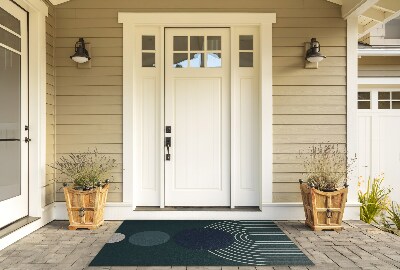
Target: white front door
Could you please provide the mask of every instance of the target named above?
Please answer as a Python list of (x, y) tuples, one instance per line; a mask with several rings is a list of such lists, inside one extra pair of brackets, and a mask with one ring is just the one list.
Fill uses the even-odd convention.
[(170, 128), (165, 134), (166, 141), (165, 154), (165, 206), (230, 206), (230, 200), (230, 39), (230, 31), (226, 28), (167, 28), (165, 32), (165, 125)]
[(7, 0), (0, 0), (0, 211), (1, 215), (0, 220), (0, 228), (5, 226), (23, 217), (28, 215), (28, 143), (25, 143), (25, 137), (28, 137), (28, 127), (24, 128), (28, 123), (28, 111), (27, 50), (27, 13), (12, 2)]
[(383, 183), (386, 187), (390, 187), (393, 189), (390, 195), (391, 199), (400, 203), (400, 108), (400, 89), (396, 89), (384, 90), (380, 89), (366, 90), (359, 90), (358, 130), (359, 138), (358, 156), (359, 168), (359, 174), (367, 181), (369, 177), (374, 178), (382, 174), (385, 179)]

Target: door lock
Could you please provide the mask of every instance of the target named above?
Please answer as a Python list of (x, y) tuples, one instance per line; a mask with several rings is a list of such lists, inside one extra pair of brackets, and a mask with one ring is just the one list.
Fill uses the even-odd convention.
[(168, 162), (171, 158), (171, 156), (169, 152), (169, 148), (171, 147), (171, 137), (166, 137), (165, 140), (165, 147), (167, 148), (166, 151), (167, 149), (166, 159)]

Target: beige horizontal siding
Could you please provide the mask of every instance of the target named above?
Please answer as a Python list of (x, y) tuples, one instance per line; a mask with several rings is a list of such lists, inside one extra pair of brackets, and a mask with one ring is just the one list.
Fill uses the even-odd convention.
[(359, 68), (359, 77), (400, 77), (400, 57), (389, 56), (383, 57), (369, 56), (371, 57), (361, 57), (358, 64)]
[[(75, 0), (57, 6), (56, 53), (55, 61), (57, 76), (57, 156), (68, 152), (85, 151), (89, 147), (97, 147), (100, 152), (110, 154), (122, 162), (122, 25), (117, 23), (118, 12), (164, 12), (272, 12), (277, 14), (277, 22), (273, 27), (273, 94), (274, 170), (273, 199), (277, 202), (292, 202), (300, 200), (297, 181), (302, 175), (303, 170), (300, 160), (296, 158), (300, 150), (304, 150), (316, 143), (339, 143), (344, 152), (346, 141), (346, 23), (341, 17), (340, 7), (324, 0), (252, 0), (248, 1), (238, 0), (223, 1), (207, 0), (203, 1), (155, 0), (139, 1), (109, 0)], [(86, 41), (91, 43), (92, 52), (91, 69), (77, 69), (75, 64), (68, 58), (78, 37), (84, 37)], [(322, 62), (319, 69), (304, 69), (304, 43), (313, 37), (317, 37), (321, 44), (321, 51), (329, 57)], [(115, 190), (111, 192), (110, 201), (122, 201), (122, 171), (113, 172)], [(63, 200), (62, 194), (58, 191), (56, 200)]]

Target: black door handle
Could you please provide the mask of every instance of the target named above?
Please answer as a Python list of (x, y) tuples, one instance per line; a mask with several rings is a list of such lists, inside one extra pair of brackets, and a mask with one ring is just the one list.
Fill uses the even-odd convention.
[(166, 137), (165, 140), (165, 145), (167, 149), (166, 159), (168, 162), (171, 158), (171, 156), (169, 152), (169, 148), (171, 147), (171, 137)]
[(7, 141), (5, 142), (10, 141), (20, 141), (20, 139), (0, 139), (0, 143), (2, 141)]

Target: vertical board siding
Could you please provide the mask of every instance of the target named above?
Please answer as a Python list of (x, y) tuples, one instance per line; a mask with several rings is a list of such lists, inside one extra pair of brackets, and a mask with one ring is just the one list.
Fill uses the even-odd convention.
[[(55, 55), (55, 33), (56, 29), (55, 24), (55, 10), (53, 5), (47, 1), (48, 9), (48, 15), (46, 18), (46, 75), (46, 113), (47, 117), (46, 134), (47, 138), (46, 145), (46, 164), (53, 164), (55, 160), (55, 84), (55, 65), (54, 61)], [(42, 205), (43, 206), (53, 203), (55, 200), (55, 170), (47, 166), (46, 171), (46, 181), (44, 187), (44, 194)]]
[(400, 77), (400, 56), (385, 56), (387, 57), (382, 56), (378, 57), (374, 56), (364, 56), (359, 59), (359, 77)]
[[(142, 1), (106, 0), (73, 0), (56, 7), (57, 23), (55, 45), (56, 49), (57, 93), (56, 99), (57, 103), (57, 156), (66, 153), (85, 150), (89, 147), (97, 147), (100, 152), (114, 155), (122, 164), (122, 24), (117, 23), (118, 12), (194, 12), (269, 12), (277, 14), (277, 23), (273, 25), (273, 61), (274, 147), (273, 198), (274, 202), (295, 202), (301, 200), (297, 179), (302, 177), (301, 161), (297, 157), (299, 151), (306, 149), (315, 143), (338, 143), (345, 148), (346, 140), (346, 23), (341, 17), (340, 6), (321, 0), (255, 0), (245, 1), (241, 0), (221, 1), (207, 0), (203, 1), (155, 0)], [(75, 64), (68, 58), (73, 51), (73, 46), (79, 37), (84, 37), (87, 42), (91, 43), (92, 69), (77, 69)], [(312, 37), (316, 37), (321, 44), (321, 51), (329, 57), (320, 64), (320, 69), (304, 69), (304, 42), (308, 42)], [(122, 170), (116, 170), (114, 174), (114, 182), (110, 192), (109, 201), (122, 201)], [(63, 200), (62, 194), (57, 192), (56, 200)]]

